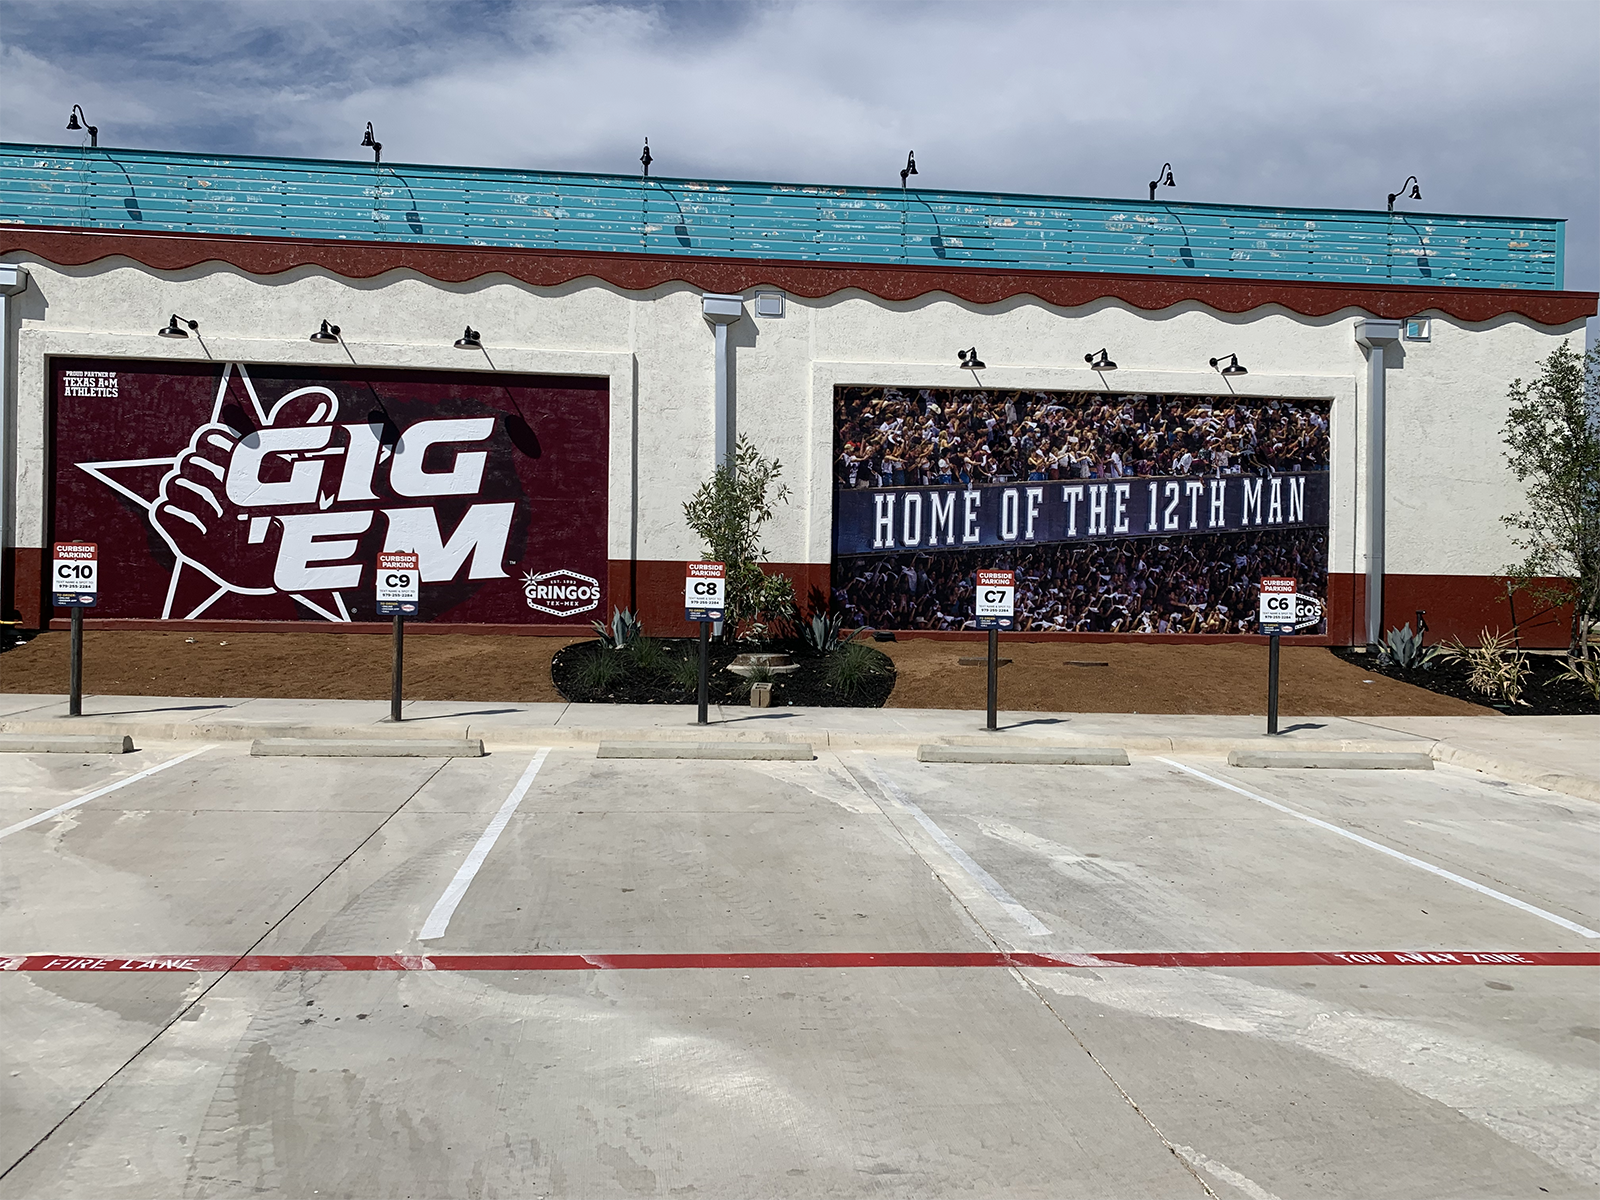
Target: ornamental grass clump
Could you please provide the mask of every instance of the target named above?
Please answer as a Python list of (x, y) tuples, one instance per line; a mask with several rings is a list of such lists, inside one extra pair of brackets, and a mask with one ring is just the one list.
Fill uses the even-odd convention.
[(1509, 705), (1526, 705), (1521, 697), (1529, 670), (1526, 654), (1519, 650), (1509, 636), (1503, 637), (1484, 628), (1477, 646), (1469, 646), (1457, 639), (1446, 647), (1445, 653), (1450, 659), (1464, 662), (1470, 669), (1468, 686), (1481, 694), (1502, 700)]
[(868, 646), (852, 641), (840, 646), (829, 654), (824, 676), (825, 683), (846, 699), (852, 699), (866, 690), (871, 683), (889, 675), (891, 669), (886, 656)]

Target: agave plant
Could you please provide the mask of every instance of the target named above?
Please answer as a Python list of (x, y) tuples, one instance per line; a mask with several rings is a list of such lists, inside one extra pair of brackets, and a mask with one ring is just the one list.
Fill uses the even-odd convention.
[(1380, 663), (1392, 665), (1406, 671), (1429, 669), (1442, 652), (1439, 646), (1424, 647), (1422, 632), (1414, 632), (1408, 622), (1403, 628), (1389, 630), (1380, 646)]
[(802, 627), (802, 636), (807, 645), (818, 652), (825, 653), (832, 651), (838, 646), (843, 623), (843, 615), (825, 614), (812, 614), (808, 623)]
[(643, 635), (643, 626), (636, 614), (630, 610), (615, 609), (609, 626), (598, 621), (592, 621), (591, 625), (602, 643), (607, 649), (619, 651), (631, 648)]

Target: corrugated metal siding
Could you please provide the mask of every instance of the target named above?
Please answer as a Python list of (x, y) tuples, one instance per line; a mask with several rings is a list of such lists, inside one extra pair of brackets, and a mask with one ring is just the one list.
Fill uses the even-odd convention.
[(821, 261), (1125, 272), (1339, 282), (1559, 289), (1564, 225), (1560, 220), (1264, 208), (733, 182), (715, 182), (283, 159), (221, 158), (155, 152), (0, 144), (0, 222), (93, 228), (365, 240)]

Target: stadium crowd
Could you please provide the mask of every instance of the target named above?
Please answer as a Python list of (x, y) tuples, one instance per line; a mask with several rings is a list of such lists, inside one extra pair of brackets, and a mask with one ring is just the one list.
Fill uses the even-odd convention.
[(1016, 629), (1020, 631), (1122, 633), (1255, 633), (1258, 579), (1273, 575), (1295, 577), (1303, 593), (1322, 595), (1327, 571), (1327, 534), (1322, 528), (1164, 538), (1128, 538), (1088, 543), (1039, 545), (1014, 551), (978, 550), (845, 558), (834, 563), (833, 606), (851, 626), (890, 629), (960, 630), (974, 628), (972, 593), (976, 568), (1017, 570)]
[(928, 486), (1054, 479), (1229, 474), (1325, 470), (1330, 456), (1327, 402), (1167, 396), (875, 387), (849, 387), (836, 390), (836, 482), (839, 487)]

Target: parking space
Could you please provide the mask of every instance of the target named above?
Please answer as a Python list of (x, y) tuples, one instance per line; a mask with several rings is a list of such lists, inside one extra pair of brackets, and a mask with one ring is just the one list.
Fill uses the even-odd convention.
[[(826, 751), (810, 764), (595, 759), (593, 750), (503, 751), (481, 759), (255, 759), (227, 744), (134, 779), (195, 745), (96, 759), (23, 755), (0, 795), (7, 827), (125, 780), (133, 781), (0, 839), (5, 1076), (0, 1196), (520, 1194), (943, 1194), (1202, 1196), (1591, 1194), (1600, 1179), (1594, 1135), (1600, 1068), (1595, 966), (1523, 966), (1515, 957), (1600, 949), (1594, 864), (1600, 817), (1581, 802), (1444, 768), (1431, 773), (1246, 771), (1182, 754), (1113, 768), (929, 765), (902, 754)], [(1266, 966), (1115, 967), (1097, 953), (1273, 953)], [(652, 970), (545, 968), (519, 955), (660, 955)], [(227, 972), (145, 968), (132, 957), (254, 955)], [(1503, 961), (1404, 966), (1398, 952), (1495, 951)], [(1299, 951), (1379, 951), (1372, 966), (1295, 963)], [(25, 956), (105, 956), (96, 969), (61, 970)], [(1074, 967), (1004, 966), (1010, 951), (1048, 954)], [(944, 955), (936, 965), (875, 965), (880, 954)], [(835, 956), (804, 967), (771, 965), (770, 954)], [(476, 969), (426, 969), (467, 954)]]

